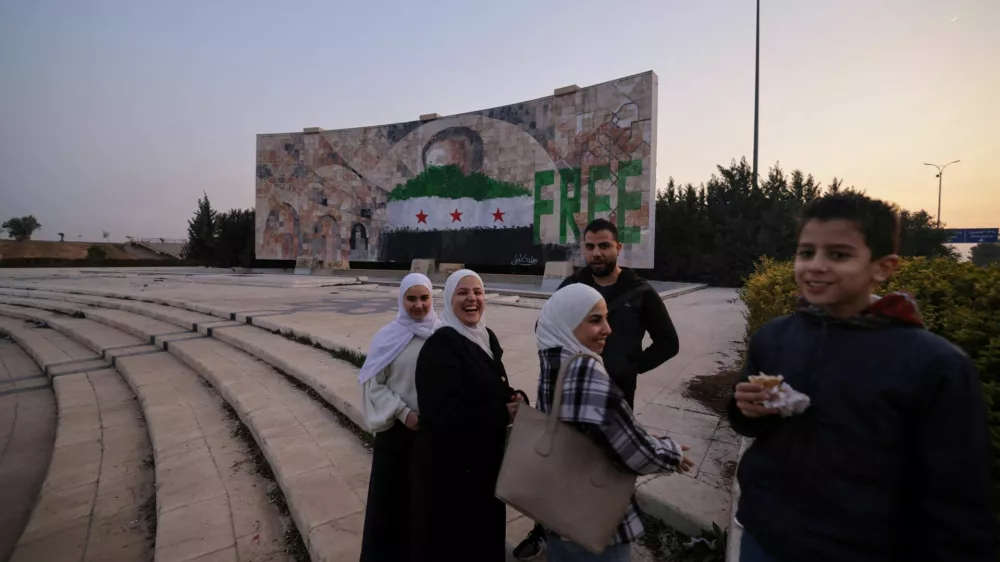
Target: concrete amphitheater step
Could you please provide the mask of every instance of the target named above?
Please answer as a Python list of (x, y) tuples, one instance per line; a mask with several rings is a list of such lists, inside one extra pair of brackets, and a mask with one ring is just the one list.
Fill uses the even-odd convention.
[[(261, 328), (237, 322), (225, 322), (217, 317), (208, 317), (209, 323), (203, 317), (197, 327), (199, 331), (258, 358), (309, 387), (328, 404), (332, 405), (359, 428), (365, 427), (360, 408), (360, 392), (356, 386), (358, 368), (332, 356), (328, 351), (293, 341)], [(158, 319), (172, 318), (175, 313), (189, 314), (193, 313), (162, 305), (135, 302), (101, 298), (130, 306), (137, 313), (88, 307), (97, 297), (81, 297), (52, 292), (52, 296), (80, 298), (82, 306), (78, 309), (88, 318), (112, 325), (140, 339), (168, 349), (171, 353), (184, 358), (182, 347), (188, 345), (183, 340), (195, 337), (195, 333), (177, 334), (176, 327), (182, 325), (179, 321), (158, 323), (140, 314), (155, 312)], [(519, 543), (533, 526), (533, 522), (514, 510), (508, 507), (508, 550)], [(354, 487), (361, 499), (365, 498), (370, 467), (370, 454), (365, 460), (365, 468), (356, 470), (354, 476), (358, 484)], [(198, 366), (197, 359), (189, 357), (184, 359), (207, 378), (212, 379)], [(34, 298), (22, 300), (24, 306), (44, 304), (44, 300)], [(28, 291), (34, 297), (46, 296), (47, 292)], [(638, 552), (633, 552), (637, 559), (646, 559)], [(209, 340), (202, 345), (213, 345), (217, 343)]]
[[(144, 342), (154, 341), (206, 379), (233, 408), (252, 433), (286, 498), (289, 510), (313, 560), (346, 560), (358, 557), (370, 466), (370, 454), (361, 440), (347, 428), (325, 404), (310, 397), (275, 369), (250, 355), (218, 340), (179, 335), (158, 338), (147, 318), (122, 311), (109, 315), (82, 308), (94, 318), (78, 319), (25, 308), (18, 312), (82, 340), (127, 372), (136, 352), (147, 358), (155, 355), (144, 348), (159, 349)], [(112, 318), (121, 327), (130, 326), (133, 336), (98, 322)], [(9, 308), (0, 306), (0, 313)], [(131, 344), (135, 347), (118, 347)]]
[[(190, 324), (183, 319), (194, 313), (162, 305), (143, 303), (138, 305), (132, 301), (119, 301), (131, 309), (108, 310), (85, 305), (90, 303), (69, 304), (35, 297), (59, 295), (29, 290), (33, 298), (13, 297), (0, 297), (0, 302), (42, 309), (51, 309), (56, 304), (69, 314), (79, 313), (89, 318), (115, 327), (148, 342), (184, 337), (176, 332), (179, 327), (190, 325), (196, 327), (199, 332), (213, 337), (260, 359), (311, 388), (361, 429), (366, 427), (360, 407), (360, 392), (357, 385), (357, 367), (332, 356), (329, 351), (298, 343), (264, 329), (243, 323), (243, 316), (237, 321), (227, 321), (217, 317), (203, 316)], [(110, 303), (102, 302), (97, 306), (105, 306)], [(101, 299), (108, 302), (116, 299)]]
[[(332, 356), (328, 351), (293, 341), (263, 328), (242, 324), (246, 317), (240, 317), (239, 322), (226, 322), (215, 316), (194, 318), (191, 324), (202, 334), (208, 335), (243, 351), (273, 366), (311, 388), (323, 401), (333, 406), (359, 428), (365, 427), (360, 408), (360, 393), (357, 387), (357, 368)], [(197, 337), (196, 332), (177, 334), (176, 327), (187, 325), (180, 315), (199, 314), (165, 305), (135, 302), (128, 300), (76, 295), (54, 292), (13, 289), (0, 289), (0, 291), (22, 291), (33, 297), (20, 299), (20, 306), (44, 308), (48, 301), (39, 297), (69, 298), (80, 307), (66, 309), (71, 313), (79, 311), (88, 318), (111, 325), (140, 339), (168, 349), (171, 353), (183, 357), (182, 340)], [(533, 522), (509, 507), (507, 513), (508, 559), (513, 560), (509, 553), (532, 528)], [(364, 500), (370, 469), (370, 454), (362, 467), (353, 469), (354, 487), (360, 499)], [(193, 367), (209, 379), (209, 376), (194, 363)], [(264, 319), (253, 318), (255, 324)], [(114, 307), (116, 310), (95, 307)], [(192, 356), (186, 361), (197, 361)]]
[(124, 310), (166, 322), (188, 330), (196, 329), (197, 325), (218, 322), (226, 319), (173, 306), (122, 298), (83, 295), (72, 293), (38, 290), (0, 288), (0, 303), (17, 304), (16, 300), (25, 298), (35, 300), (58, 301), (86, 305), (84, 306)]
[[(332, 396), (340, 412), (354, 412), (347, 417), (359, 427), (363, 421), (356, 405), (359, 393), (356, 384), (357, 368), (329, 356), (328, 352), (298, 343), (251, 326), (227, 324), (215, 324), (221, 327), (208, 329), (205, 324), (198, 324), (200, 330), (242, 349), (251, 350), (251, 355), (279, 363), (287, 374), (295, 373), (299, 381), (313, 381), (309, 385), (329, 404), (328, 396)], [(150, 341), (182, 358), (215, 384), (211, 374), (212, 368), (202, 362), (206, 353), (195, 346), (188, 346), (186, 340), (198, 337), (197, 333), (176, 334), (177, 324), (159, 323), (154, 319), (118, 310), (88, 308), (87, 303), (77, 309), (90, 319), (111, 324), (143, 341)], [(336, 455), (349, 478), (352, 489), (362, 503), (366, 497), (370, 467), (370, 454), (359, 449), (359, 442), (354, 435), (342, 435), (333, 439), (326, 438), (320, 433), (319, 442), (327, 455)], [(514, 510), (508, 508), (508, 550), (518, 543), (531, 528), (532, 523)], [(261, 367), (261, 363), (230, 347), (205, 339), (203, 346), (213, 347), (239, 362), (231, 368), (253, 370)], [(349, 524), (340, 527), (354, 527), (352, 531), (359, 533), (363, 522), (360, 515), (355, 514)], [(317, 402), (303, 403), (301, 394), (290, 393), (305, 410), (315, 410)], [(23, 299), (20, 306), (37, 307), (47, 304), (43, 299)], [(360, 548), (359, 536), (346, 543), (352, 548)], [(341, 401), (333, 393), (333, 385), (348, 398)], [(313, 415), (336, 418), (328, 410), (324, 412), (313, 411)], [(167, 311), (158, 311), (160, 319), (172, 311), (167, 306)], [(338, 450), (338, 445), (347, 445), (348, 456), (343, 449)], [(335, 385), (325, 382), (332, 379), (342, 381)], [(32, 313), (19, 307), (23, 315)], [(352, 550), (342, 555), (356, 556)], [(59, 318), (53, 314), (44, 319)], [(294, 503), (289, 499), (290, 509)]]
[(0, 340), (0, 507), (0, 560), (8, 560), (27, 523), (50, 462), (54, 443), (56, 426), (56, 403), (48, 379), (25, 351), (11, 339), (2, 336)]
[[(233, 437), (235, 422), (228, 418), (220, 398), (199, 376), (174, 358), (150, 346), (140, 344), (142, 340), (89, 320), (80, 320), (42, 313), (22, 311), (70, 336), (83, 339), (92, 349), (111, 359), (138, 396), (149, 427), (155, 459), (157, 528), (155, 558), (157, 562), (196, 560), (292, 560), (285, 553), (284, 534), (288, 524), (269, 497), (268, 481), (256, 474), (249, 452)], [(149, 353), (148, 348), (160, 353)]]
[[(223, 307), (216, 306), (209, 304), (169, 298), (157, 297), (141, 291), (132, 291), (83, 289), (78, 287), (56, 288), (52, 290), (37, 290), (32, 288), (18, 287), (0, 287), (0, 293), (13, 296), (27, 297), (49, 293), (56, 293), (78, 298), (81, 303), (83, 298), (100, 299), (109, 299), (115, 301), (127, 301), (138, 304), (152, 304), (173, 308), (207, 316), (229, 320), (236, 319), (232, 313)], [(121, 308), (117, 305), (110, 304), (111, 308)], [(101, 306), (109, 303), (105, 301)]]
[(61, 313), (71, 315), (79, 313), (79, 306), (71, 303), (59, 302), (57, 299), (43, 300), (16, 297), (4, 296), (0, 298), (0, 304), (6, 304), (18, 306), (29, 306), (43, 310)]
[(119, 358), (115, 364), (139, 398), (146, 417), (155, 457), (157, 519), (156, 561), (206, 560), (273, 561), (292, 560), (284, 551), (283, 539), (288, 523), (269, 499), (269, 482), (256, 473), (250, 453), (233, 435), (237, 424), (227, 416), (222, 399), (194, 372), (169, 355), (163, 352)]
[(80, 291), (68, 289), (51, 291), (21, 288), (0, 287), (0, 304), (11, 298), (42, 299), (77, 303), (92, 306), (119, 309), (154, 318), (189, 329), (203, 330), (203, 324), (228, 320), (259, 327), (273, 333), (279, 333), (311, 341), (320, 348), (335, 352), (362, 353), (358, 348), (333, 338), (316, 336), (293, 326), (271, 321), (268, 316), (282, 316), (283, 312), (274, 310), (256, 311), (235, 311), (225, 307), (174, 299), (154, 297), (146, 294), (132, 292), (88, 290)]
[(153, 494), (153, 475), (148, 465), (151, 451), (144, 423), (134, 396), (119, 375), (105, 364), (95, 364), (92, 354), (84, 354), (63, 335), (53, 330), (30, 325), (19, 319), (0, 316), (0, 331), (8, 334), (34, 358), (43, 372), (50, 375), (58, 405), (56, 434), (50, 463), (36, 504), (12, 555), (11, 562), (58, 561), (144, 561), (152, 559), (152, 544), (141, 507)]

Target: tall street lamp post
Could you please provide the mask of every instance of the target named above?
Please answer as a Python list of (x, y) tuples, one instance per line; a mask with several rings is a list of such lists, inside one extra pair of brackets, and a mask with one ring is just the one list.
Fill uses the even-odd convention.
[(956, 163), (960, 162), (960, 160), (956, 160), (942, 166), (937, 166), (939, 165), (929, 163), (925, 163), (924, 165), (933, 166), (938, 170), (937, 178), (939, 179), (939, 193), (938, 202), (937, 217), (938, 227), (942, 226), (941, 225), (941, 208), (942, 186), (942, 182), (943, 172), (945, 168), (950, 165)]
[(759, 34), (760, 12), (760, 0), (757, 0), (756, 5), (755, 62), (754, 123), (753, 158), (752, 184), (755, 191), (758, 186), (758, 131), (759, 109)]

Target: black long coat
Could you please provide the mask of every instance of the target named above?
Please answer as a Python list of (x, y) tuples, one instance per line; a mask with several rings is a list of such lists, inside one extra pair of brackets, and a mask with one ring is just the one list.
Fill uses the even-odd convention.
[(453, 329), (445, 327), (436, 331), (425, 343), (418, 358), (416, 374), (420, 428), (417, 433), (413, 462), (413, 485), (414, 560), (431, 562), (466, 561), (487, 562), (505, 560), (506, 507), (494, 496), (496, 480), (503, 457), (509, 415), (506, 407), (515, 391), (509, 385), (501, 359), (502, 351), (494, 334), (489, 331), (492, 359), (479, 347)]

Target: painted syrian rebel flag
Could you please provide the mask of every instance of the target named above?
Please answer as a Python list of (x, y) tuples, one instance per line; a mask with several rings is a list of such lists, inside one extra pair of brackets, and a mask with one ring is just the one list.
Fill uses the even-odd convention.
[(533, 199), (531, 191), (516, 184), (498, 181), (478, 173), (465, 175), (455, 166), (432, 167), (389, 193), (387, 205), (387, 221), (390, 229), (443, 230), (458, 230), (474, 228), (506, 228), (529, 227), (533, 226)]
[(530, 251), (533, 244), (534, 196), (528, 188), (512, 183), (499, 181), (479, 173), (464, 174), (457, 166), (431, 167), (390, 192), (387, 199), (387, 256), (390, 261), (404, 261), (416, 258), (433, 258), (441, 262), (473, 263), (477, 264), (506, 263), (513, 259), (507, 255)]

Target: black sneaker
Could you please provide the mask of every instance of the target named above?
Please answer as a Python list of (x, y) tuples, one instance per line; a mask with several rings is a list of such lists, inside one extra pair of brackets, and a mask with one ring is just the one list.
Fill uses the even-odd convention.
[(546, 550), (546, 543), (544, 529), (540, 526), (536, 525), (523, 541), (513, 550), (513, 555), (516, 560), (530, 560), (535, 558)]

